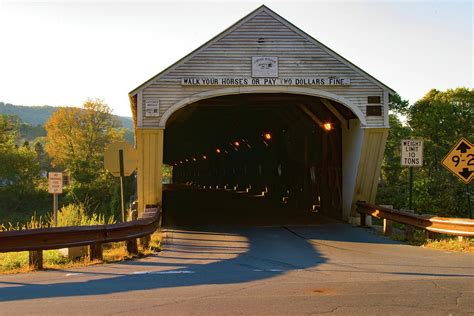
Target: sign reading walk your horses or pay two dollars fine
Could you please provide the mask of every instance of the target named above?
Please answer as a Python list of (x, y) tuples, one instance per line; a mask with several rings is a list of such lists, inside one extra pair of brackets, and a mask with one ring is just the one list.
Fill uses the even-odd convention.
[(464, 138), (461, 138), (452, 148), (442, 161), (443, 166), (444, 166), (466, 184), (469, 184), (474, 177), (474, 145)]
[(346, 77), (299, 77), (277, 78), (270, 78), (232, 77), (189, 77), (181, 79), (181, 85), (212, 86), (342, 86), (351, 84), (350, 78)]

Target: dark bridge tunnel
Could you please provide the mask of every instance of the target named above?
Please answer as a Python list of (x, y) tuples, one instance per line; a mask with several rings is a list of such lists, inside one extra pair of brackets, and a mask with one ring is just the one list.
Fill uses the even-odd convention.
[(342, 212), (342, 155), (341, 116), (347, 121), (356, 117), (350, 110), (336, 102), (311, 96), (288, 94), (261, 93), (224, 96), (202, 100), (185, 107), (172, 115), (167, 122), (164, 144), (164, 163), (173, 166), (173, 185), (165, 186), (163, 202), (164, 215), (163, 219), (164, 225), (179, 225), (220, 223), (233, 224), (276, 224), (282, 224), (319, 213), (340, 219)]

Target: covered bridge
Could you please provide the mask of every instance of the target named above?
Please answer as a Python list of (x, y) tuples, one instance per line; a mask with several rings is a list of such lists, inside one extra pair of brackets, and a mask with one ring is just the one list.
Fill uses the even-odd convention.
[(335, 217), (348, 221), (355, 218), (354, 202), (358, 200), (374, 201), (388, 130), (388, 99), (394, 91), (286, 20), (265, 6), (261, 6), (209, 41), (129, 93), (135, 128), (136, 145), (139, 155), (137, 182), (139, 212), (148, 204), (162, 204), (162, 163), (173, 165), (174, 181), (197, 185), (201, 188), (245, 190), (259, 192), (276, 201), (290, 202), (301, 208), (316, 209)]

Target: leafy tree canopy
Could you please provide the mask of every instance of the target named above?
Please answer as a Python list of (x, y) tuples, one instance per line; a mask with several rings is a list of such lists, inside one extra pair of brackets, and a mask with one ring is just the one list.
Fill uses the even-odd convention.
[(48, 141), (45, 148), (52, 160), (54, 166), (66, 168), (72, 171), (76, 171), (75, 168), (83, 169), (89, 166), (93, 168), (101, 166), (104, 151), (108, 144), (121, 140), (124, 132), (122, 129), (117, 129), (120, 125), (119, 121), (111, 114), (111, 109), (102, 100), (96, 99), (95, 100), (89, 99), (84, 104), (82, 109), (66, 107), (60, 109), (54, 113), (45, 125)]
[(47, 133), (47, 142), (45, 146), (45, 150), (51, 158), (53, 166), (59, 169), (67, 170), (73, 180), (68, 192), (67, 198), (71, 202), (83, 202), (89, 211), (106, 213), (110, 212), (109, 203), (114, 193), (113, 179), (103, 167), (103, 157), (106, 147), (111, 143), (123, 140), (124, 130), (119, 128), (121, 124), (112, 114), (109, 106), (99, 99), (88, 99), (83, 105), (82, 109), (66, 107), (60, 109), (53, 114), (45, 126)]
[(390, 108), (396, 114), (406, 115), (408, 125), (402, 125), (397, 115), (390, 115), (391, 130), (387, 141), (385, 155), (382, 167), (382, 179), (378, 195), (378, 204), (393, 204), (397, 207), (408, 208), (408, 168), (400, 167), (400, 141), (405, 138), (414, 138), (424, 140), (424, 165), (420, 168), (414, 168), (415, 175), (414, 186), (414, 208), (420, 212), (463, 217), (467, 217), (467, 199), (465, 193), (465, 186), (454, 176), (441, 165), (441, 161), (461, 136), (474, 141), (474, 89), (462, 88), (457, 88), (445, 91), (431, 90), (420, 100), (408, 107), (408, 102), (396, 95), (391, 99)]

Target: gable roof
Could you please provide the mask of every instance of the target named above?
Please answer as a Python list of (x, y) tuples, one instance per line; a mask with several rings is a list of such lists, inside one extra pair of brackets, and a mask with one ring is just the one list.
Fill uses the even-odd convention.
[(327, 53), (335, 58), (370, 81), (371, 81), (384, 90), (388, 90), (390, 94), (395, 94), (395, 91), (354, 64), (338, 54), (308, 34), (301, 30), (293, 24), (266, 6), (262, 5), (211, 39), (199, 47), (176, 62), (148, 80), (130, 92), (129, 95), (132, 96), (166, 74), (170, 72), (181, 64), (190, 59), (209, 46), (233, 31), (249, 20), (261, 13), (264, 12), (268, 14), (283, 24), (296, 33), (318, 46)]

